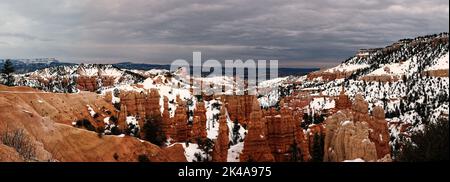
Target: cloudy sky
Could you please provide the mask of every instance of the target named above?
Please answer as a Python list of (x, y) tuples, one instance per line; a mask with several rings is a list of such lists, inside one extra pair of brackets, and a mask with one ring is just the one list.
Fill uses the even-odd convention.
[(25, 0), (0, 0), (0, 58), (24, 58), (55, 57), (66, 62), (89, 62), (106, 63), (128, 61), (148, 63), (168, 64), (177, 59), (192, 60), (192, 51), (201, 51), (204, 59), (278, 59), (282, 67), (326, 67), (336, 64), (353, 55), (357, 49), (384, 46), (399, 39), (449, 31), (449, 0), (316, 0), (312, 1), (300, 0), (225, 0), (221, 1), (201, 0)]

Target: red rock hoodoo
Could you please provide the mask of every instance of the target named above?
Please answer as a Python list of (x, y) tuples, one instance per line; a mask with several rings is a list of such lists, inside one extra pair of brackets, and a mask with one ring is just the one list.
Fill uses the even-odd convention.
[(206, 130), (206, 122), (207, 118), (206, 115), (206, 111), (204, 102), (197, 102), (196, 109), (195, 107), (194, 114), (193, 123), (192, 127), (191, 134), (193, 141), (196, 141), (196, 139), (200, 139), (202, 140), (206, 139), (207, 135)]
[[(273, 155), (276, 161), (286, 162), (291, 161), (296, 158), (301, 158), (305, 161), (309, 160), (310, 157), (307, 148), (309, 147), (306, 145), (303, 131), (300, 127), (300, 120), (294, 119), (293, 111), (283, 106), (279, 112), (272, 108), (264, 113), (265, 117), (267, 121), (268, 135), (267, 139)], [(300, 156), (293, 156), (293, 151), (301, 151), (300, 152)], [(294, 150), (293, 147), (297, 148)]]
[(180, 99), (179, 95), (177, 95), (177, 109), (175, 110), (175, 114), (173, 120), (173, 121), (175, 125), (176, 134), (174, 138), (175, 141), (183, 142), (188, 140), (189, 138), (189, 131), (188, 122), (187, 109), (186, 105), (184, 101)]
[(271, 152), (272, 151), (269, 146), (267, 139), (267, 127), (266, 122), (259, 104), (256, 98), (251, 105), (252, 109), (249, 117), (248, 126), (248, 133), (244, 141), (244, 148), (242, 153), (240, 156), (240, 161), (244, 162), (248, 161), (263, 162), (271, 162), (275, 161), (275, 159)]
[(219, 119), (219, 131), (217, 139), (215, 142), (212, 157), (214, 162), (226, 162), (227, 160), (228, 149), (229, 143), (229, 130), (227, 124), (227, 118), (226, 114), (225, 107), (221, 107)]
[(324, 148), (325, 150), (324, 161), (338, 161), (351, 160), (360, 158), (366, 161), (390, 161), (390, 151), (387, 126), (387, 122), (384, 119), (384, 113), (383, 109), (375, 106), (372, 117), (368, 113), (368, 104), (361, 95), (357, 95), (351, 109), (341, 110), (329, 117), (325, 120), (326, 126), (326, 132)]
[(250, 120), (250, 115), (252, 111), (252, 106), (255, 100), (257, 101), (257, 100), (256, 96), (250, 95), (225, 95), (223, 100), (227, 103), (226, 105), (228, 113), (231, 121), (235, 121), (237, 120), (240, 124), (245, 125), (247, 125), (249, 120)]

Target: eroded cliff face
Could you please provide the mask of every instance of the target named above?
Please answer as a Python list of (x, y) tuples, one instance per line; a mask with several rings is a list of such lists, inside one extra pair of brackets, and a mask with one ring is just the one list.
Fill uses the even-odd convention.
[(98, 77), (93, 77), (81, 76), (76, 79), (77, 87), (77, 89), (81, 89), (80, 90), (93, 92), (98, 89), (97, 78)]
[(332, 81), (338, 79), (345, 78), (349, 77), (352, 73), (353, 72), (341, 71), (328, 72), (324, 71), (318, 71), (316, 72), (310, 73), (307, 75), (307, 79), (310, 80), (312, 80), (316, 78), (322, 78), (322, 80), (328, 81)]
[[(294, 112), (286, 107), (282, 107), (280, 111), (277, 111), (273, 108), (269, 110), (264, 112), (265, 118), (267, 122), (268, 134), (268, 140), (269, 146), (274, 157), (276, 161), (284, 162), (298, 160), (297, 158), (300, 158), (304, 161), (308, 161), (310, 158), (309, 150), (308, 149), (309, 147), (305, 140), (304, 132), (300, 127), (300, 120), (296, 120), (294, 116)], [(300, 152), (293, 153), (298, 150)]]
[(198, 102), (194, 110), (193, 122), (191, 132), (191, 139), (192, 141), (196, 141), (198, 139), (203, 140), (207, 138), (206, 125), (207, 118), (206, 115), (206, 110), (204, 102)]
[(127, 114), (135, 116), (150, 117), (159, 115), (160, 116), (161, 116), (160, 105), (159, 100), (160, 102), (160, 97), (159, 93), (156, 89), (152, 89), (145, 92), (141, 92), (125, 91), (120, 92), (120, 98), (121, 104), (126, 106), (127, 108)]
[[(127, 116), (131, 116), (135, 117), (140, 127), (143, 127), (146, 118), (157, 117), (161, 117), (160, 101), (160, 97), (159, 92), (155, 89), (151, 89), (143, 92), (127, 91), (121, 91), (119, 96), (120, 100), (120, 109), (118, 117), (118, 122), (119, 128), (123, 130), (128, 127), (126, 121)], [(105, 94), (105, 99), (107, 102), (111, 102), (111, 93)], [(140, 132), (140, 136), (143, 136), (142, 129)]]
[(114, 85), (115, 83), (116, 78), (109, 76), (80, 76), (76, 78), (77, 89), (78, 88), (79, 90), (86, 91), (94, 92), (97, 90), (101, 87), (109, 87)]
[[(176, 107), (175, 111), (170, 111), (169, 100), (165, 95), (163, 98), (163, 103), (159, 103), (161, 97), (157, 89), (152, 89), (148, 90), (145, 90), (141, 92), (129, 91), (120, 91), (120, 99), (121, 109), (119, 115), (119, 124), (124, 127), (126, 116), (135, 116), (141, 128), (145, 122), (145, 118), (157, 117), (161, 116), (162, 121), (161, 126), (162, 129), (168, 139), (170, 138), (172, 142), (184, 142), (188, 141), (195, 142), (199, 139), (206, 139), (206, 109), (203, 102), (198, 102), (193, 111), (192, 122), (190, 125), (188, 122), (188, 108), (185, 100), (181, 99), (177, 94), (176, 101)], [(107, 101), (111, 101), (110, 92), (105, 99)], [(169, 112), (174, 112), (172, 117)], [(141, 137), (143, 131), (141, 129)], [(161, 105), (162, 107), (162, 114), (161, 111)]]
[(376, 161), (381, 159), (385, 161), (390, 159), (390, 148), (388, 142), (390, 141), (384, 137), (388, 137), (387, 123), (381, 115), (385, 116), (383, 109), (375, 106), (372, 117), (368, 113), (368, 105), (361, 95), (357, 95), (351, 109), (341, 110), (329, 117), (325, 120), (326, 130), (325, 129), (324, 161), (331, 161), (335, 162), (360, 158), (366, 161)]
[(240, 156), (240, 160), (243, 162), (251, 161), (258, 162), (273, 162), (276, 160), (272, 154), (267, 138), (267, 123), (259, 104), (256, 98), (251, 105), (252, 109), (250, 113), (248, 124), (248, 133), (244, 141), (244, 148), (242, 153)]
[[(138, 155), (146, 155), (150, 161), (185, 161), (181, 147), (166, 149), (162, 149), (157, 146), (130, 136), (102, 136), (95, 132), (71, 126), (71, 121), (85, 118), (87, 113), (86, 104), (89, 104), (96, 111), (103, 107), (108, 108), (113, 112), (113, 106), (102, 99), (95, 94), (91, 93), (65, 94), (43, 93), (34, 89), (19, 87), (8, 87), (0, 86), (0, 90), (7, 91), (11, 91), (6, 93), (0, 93), (0, 128), (2, 133), (6, 132), (23, 131), (24, 135), (29, 138), (29, 142), (34, 148), (35, 152), (33, 156), (25, 161), (138, 161)], [(6, 152), (0, 152), (0, 159), (3, 161), (19, 161), (26, 160), (11, 149), (13, 148), (1, 145), (0, 150)], [(103, 112), (96, 112), (103, 116)], [(98, 123), (94, 121), (91, 123)]]
[(308, 161), (311, 159), (308, 142), (303, 130), (300, 126), (303, 116), (303, 107), (309, 104), (311, 98), (304, 98), (305, 95), (297, 95), (284, 98), (280, 103), (280, 111), (273, 108), (266, 110), (261, 108), (256, 96), (246, 95), (242, 96), (230, 95), (223, 98), (224, 102), (230, 116), (231, 121), (237, 121), (248, 129), (248, 133), (244, 141), (244, 148), (240, 158), (241, 161), (257, 161), (261, 162), (274, 161)]
[(431, 70), (425, 71), (421, 74), (425, 76), (438, 77), (449, 77), (449, 69), (442, 68), (438, 70)]
[(229, 116), (231, 121), (237, 121), (244, 126), (248, 124), (250, 119), (250, 116), (253, 110), (253, 104), (258, 101), (257, 100), (256, 96), (250, 95), (223, 95), (224, 101), (224, 102), (228, 103), (226, 105)]

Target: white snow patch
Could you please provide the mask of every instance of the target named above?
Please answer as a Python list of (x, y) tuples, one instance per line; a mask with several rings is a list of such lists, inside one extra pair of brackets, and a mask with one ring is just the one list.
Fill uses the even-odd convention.
[(319, 98), (314, 98), (309, 105), (309, 108), (315, 111), (320, 111), (326, 109), (330, 109), (335, 107), (335, 103), (334, 99), (327, 98), (321, 97)]
[(346, 120), (347, 121), (343, 121), (341, 124), (341, 126), (345, 126), (353, 124), (353, 122), (352, 121)]
[(406, 61), (401, 63), (394, 63), (382, 65), (379, 66), (381, 67), (372, 72), (367, 75), (370, 76), (378, 76), (383, 75), (400, 76), (406, 74), (409, 69), (411, 61), (410, 59)]
[(360, 158), (355, 158), (357, 159), (349, 160), (345, 160), (342, 162), (366, 162), (364, 160)]
[(110, 117), (105, 117), (104, 120), (103, 120), (105, 124), (109, 124), (109, 121)]
[(126, 121), (127, 124), (130, 125), (128, 124), (133, 124), (137, 126), (138, 124), (138, 123), (135, 117), (133, 116), (127, 116)]
[(439, 58), (435, 60), (433, 60), (432, 65), (425, 69), (425, 71), (433, 70), (437, 70), (448, 69), (449, 67), (449, 53), (447, 52), (446, 54)]
[(244, 142), (241, 142), (237, 144), (229, 147), (231, 148), (228, 151), (227, 158), (227, 162), (240, 162), (240, 154), (241, 154), (244, 147)]
[(371, 65), (365, 64), (340, 64), (340, 65), (333, 68), (328, 69), (323, 72), (328, 72), (333, 73), (338, 71), (339, 72), (352, 72), (361, 69), (369, 67)]
[(96, 113), (90, 105), (85, 105), (88, 107), (88, 111), (92, 117), (94, 117)]
[(29, 114), (32, 114), (30, 111), (24, 110), (22, 111)]
[(181, 144), (183, 146), (184, 150), (184, 154), (188, 162), (194, 162), (192, 161), (196, 160), (195, 154), (198, 153), (199, 153), (203, 156), (207, 155), (199, 148), (198, 144), (192, 143), (188, 143), (188, 146), (186, 146), (186, 143), (178, 143)]

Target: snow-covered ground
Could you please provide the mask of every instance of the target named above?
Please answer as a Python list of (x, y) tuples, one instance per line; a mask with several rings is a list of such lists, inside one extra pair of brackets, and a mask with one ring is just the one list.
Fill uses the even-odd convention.
[(315, 98), (310, 102), (309, 107), (311, 109), (315, 111), (319, 111), (325, 109), (330, 109), (335, 107), (335, 100), (332, 98), (327, 98), (321, 97), (319, 98)]
[(393, 63), (380, 66), (381, 67), (372, 72), (367, 75), (369, 76), (379, 76), (386, 75), (395, 76), (399, 76), (403, 75), (408, 72), (410, 65), (411, 61), (410, 60), (400, 63)]
[(278, 90), (278, 88), (274, 89), (271, 89), (271, 90), (268, 94), (260, 96), (258, 99), (259, 102), (261, 106), (266, 108), (269, 107), (274, 106), (280, 99), (280, 94)]
[(230, 147), (229, 151), (228, 149), (227, 162), (240, 162), (240, 154), (241, 154), (244, 147), (244, 142), (241, 142), (235, 145), (230, 146)]
[[(212, 101), (206, 101), (205, 103), (206, 111), (207, 123), (206, 121), (207, 138), (211, 139), (212, 140), (217, 139), (219, 127), (219, 121), (217, 120), (218, 116), (220, 113), (220, 107), (218, 108), (212, 107), (215, 105), (219, 105), (223, 104), (219, 101), (215, 100), (210, 100)], [(215, 118), (216, 115), (216, 120)]]
[(449, 54), (447, 51), (447, 53), (438, 59), (432, 61), (431, 66), (430, 66), (425, 69), (426, 71), (430, 70), (434, 70), (449, 69)]
[(206, 156), (206, 153), (202, 150), (199, 148), (198, 144), (192, 143), (176, 143), (173, 145), (177, 144), (181, 144), (183, 146), (184, 150), (184, 154), (188, 162), (193, 162), (197, 160), (195, 156), (196, 154), (197, 153), (202, 156)]
[(352, 72), (361, 69), (369, 67), (371, 65), (365, 64), (348, 64), (344, 63), (332, 68), (326, 70), (323, 72), (328, 72), (332, 73), (337, 72)]
[[(237, 127), (239, 127), (239, 129), (237, 133), (240, 136), (237, 136), (237, 143), (231, 145), (229, 149), (228, 148), (227, 162), (239, 162), (240, 160), (240, 154), (242, 153), (244, 146), (244, 140), (248, 131), (249, 130), (247, 130), (239, 124), (237, 124)], [(227, 111), (227, 124), (229, 131), (229, 141), (233, 141), (234, 134), (233, 130), (235, 126), (235, 124), (232, 120), (231, 122)]]

